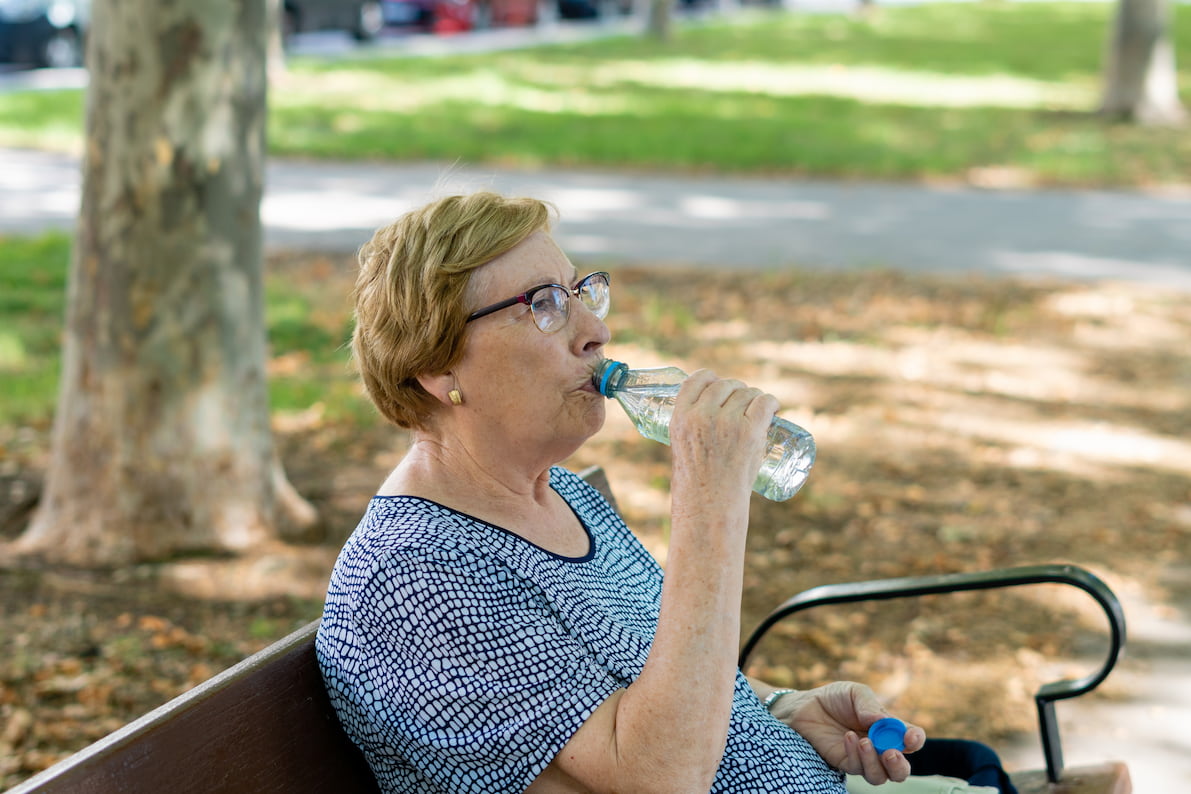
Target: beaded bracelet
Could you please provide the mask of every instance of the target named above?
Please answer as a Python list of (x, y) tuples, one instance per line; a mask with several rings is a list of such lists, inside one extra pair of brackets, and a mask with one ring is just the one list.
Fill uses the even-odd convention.
[(796, 692), (798, 690), (790, 689), (780, 689), (772, 691), (764, 700), (763, 705), (767, 711), (771, 711), (772, 707), (777, 701), (782, 696)]

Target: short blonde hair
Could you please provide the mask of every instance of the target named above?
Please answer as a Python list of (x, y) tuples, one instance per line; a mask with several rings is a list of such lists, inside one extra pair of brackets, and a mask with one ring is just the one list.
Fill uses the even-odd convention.
[(404, 215), (376, 232), (359, 252), (359, 271), (354, 292), (355, 325), (352, 337), (352, 354), (366, 390), (379, 412), (400, 427), (424, 429), (437, 401), (417, 382), (417, 376), (443, 374), (457, 364), (462, 354), (467, 314), (467, 289), (475, 270), (515, 247), (534, 233), (549, 228), (550, 205), (533, 198), (508, 198), (488, 191), (445, 197)]

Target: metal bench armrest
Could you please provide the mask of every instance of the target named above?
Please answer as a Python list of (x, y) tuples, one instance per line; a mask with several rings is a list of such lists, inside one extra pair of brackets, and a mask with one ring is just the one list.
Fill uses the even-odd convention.
[(970, 573), (953, 573), (825, 585), (809, 589), (789, 599), (771, 612), (750, 635), (743, 646), (738, 659), (739, 666), (743, 669), (756, 646), (774, 625), (795, 613), (818, 606), (1020, 586), (1044, 583), (1058, 583), (1077, 587), (1092, 595), (1109, 619), (1110, 645), (1107, 657), (1099, 669), (1082, 678), (1045, 683), (1034, 696), (1038, 712), (1040, 731), (1048, 779), (1057, 783), (1064, 767), (1054, 702), (1087, 693), (1103, 682), (1115, 665), (1125, 645), (1125, 618), (1118, 598), (1103, 581), (1083, 568), (1065, 564), (1048, 564)]

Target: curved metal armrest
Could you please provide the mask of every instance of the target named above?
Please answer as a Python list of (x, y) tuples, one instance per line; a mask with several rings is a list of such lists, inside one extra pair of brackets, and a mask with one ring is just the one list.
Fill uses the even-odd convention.
[(1048, 778), (1052, 782), (1058, 782), (1064, 765), (1053, 701), (1075, 697), (1090, 691), (1103, 682), (1117, 662), (1125, 642), (1125, 619), (1119, 600), (1103, 581), (1083, 568), (1064, 564), (1049, 564), (971, 573), (955, 573), (826, 585), (809, 589), (789, 599), (770, 613), (745, 641), (737, 663), (743, 669), (757, 644), (776, 623), (797, 612), (818, 606), (1010, 587), (1044, 583), (1057, 583), (1075, 586), (1089, 593), (1103, 609), (1108, 619), (1110, 632), (1110, 646), (1107, 658), (1100, 669), (1082, 678), (1044, 684), (1035, 695)]

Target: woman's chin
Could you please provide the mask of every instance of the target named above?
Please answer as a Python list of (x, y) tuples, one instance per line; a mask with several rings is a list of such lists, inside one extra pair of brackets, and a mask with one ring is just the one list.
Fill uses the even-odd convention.
[(579, 423), (581, 428), (582, 438), (581, 445), (601, 430), (606, 420), (606, 399), (600, 395), (594, 394), (592, 399), (585, 405)]

